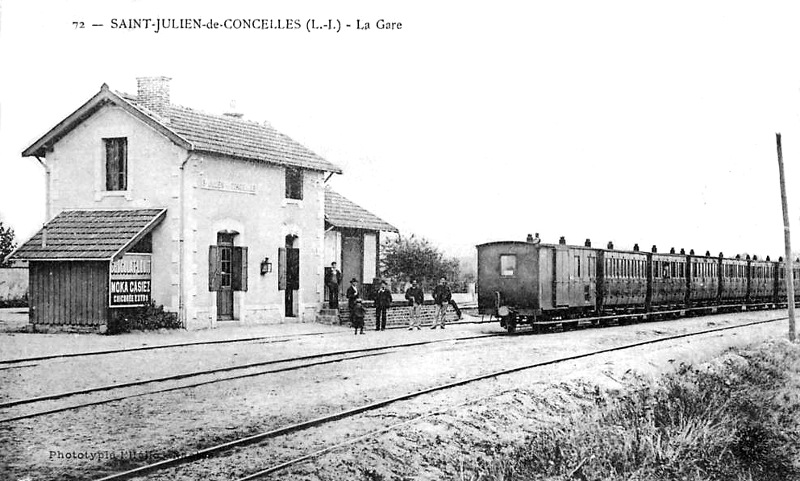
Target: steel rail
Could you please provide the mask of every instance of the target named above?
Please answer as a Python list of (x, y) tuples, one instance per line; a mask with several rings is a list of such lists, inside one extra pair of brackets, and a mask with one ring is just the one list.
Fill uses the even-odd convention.
[(679, 339), (785, 320), (784, 318), (757, 321), (731, 326), (722, 327), (652, 339), (550, 360), (522, 365), (428, 388), (375, 402), (330, 415), (324, 416), (238, 439), (199, 450), (189, 454), (161, 461), (97, 479), (96, 481), (117, 481), (137, 477), (151, 472), (165, 469), (208, 457), (230, 449), (255, 443), (263, 440), (288, 434), (381, 408), (394, 403), (488, 379), (527, 370), (576, 360), (603, 354)]
[[(60, 358), (86, 357), (90, 356), (123, 353), (163, 349), (182, 347), (190, 347), (194, 346), (248, 342), (272, 339), (276, 339), (276, 342), (283, 342), (283, 338), (312, 336), (330, 334), (325, 332), (319, 332), (315, 333), (289, 334), (283, 335), (254, 337), (234, 339), (223, 339), (203, 341), (197, 341), (159, 345), (135, 347), (71, 353), (63, 353), (32, 357), (0, 360), (0, 365), (35, 361), (48, 360)], [(337, 332), (332, 334), (341, 334)]]
[[(271, 342), (284, 342), (288, 339), (330, 334), (335, 335), (340, 335), (344, 332), (316, 332), (314, 333), (291, 334), (272, 336), (263, 336), (233, 339), (225, 339), (202, 341), (197, 341), (148, 346), (69, 353), (63, 353), (23, 358), (7, 359), (0, 359), (0, 365), (65, 358), (82, 357), (143, 351), (195, 346), (249, 342), (275, 339)], [(645, 313), (622, 314), (585, 318), (576, 318), (553, 321), (536, 322), (536, 324), (544, 325), (548, 323), (559, 324), (557, 323), (611, 319), (677, 313), (695, 310), (708, 310), (713, 308), (759, 306), (775, 304), (780, 305), (782, 303), (768, 303), (764, 304), (738, 304), (719, 306), (709, 306), (663, 311), (652, 311)], [(460, 320), (448, 322), (447, 325), (480, 324), (494, 323), (498, 321), (490, 320), (489, 321), (477, 320)], [(387, 329), (405, 330), (406, 326), (392, 326)]]
[(76, 405), (68, 406), (30, 413), (12, 417), (0, 419), (0, 423), (4, 423), (32, 418), (67, 411), (77, 410), (81, 408), (95, 406), (150, 395), (194, 388), (219, 382), (234, 380), (270, 374), (290, 371), (363, 358), (384, 355), (388, 352), (379, 352), (377, 353), (371, 353), (331, 360), (320, 361), (298, 366), (291, 366), (287, 367), (231, 376), (221, 379), (216, 379), (198, 382), (186, 385), (176, 386), (122, 396), (115, 397)]
[[(284, 358), (241, 365), (225, 367), (161, 377), (123, 383), (119, 383), (78, 390), (11, 401), (0, 403), (0, 410), (16, 406), (111, 390), (120, 389), (154, 383), (164, 382), (225, 372), (248, 369), (270, 365), (308, 360), (343, 355), (375, 352), (444, 342), (470, 340), (503, 336), (503, 332), (488, 334), (421, 341), (417, 341), (410, 343), (396, 344), (366, 348), (335, 351), (291, 358)], [(0, 419), (0, 424), (21, 419), (25, 419), (53, 413), (125, 399), (126, 395), (108, 400), (77, 405), (70, 408), (62, 408), (38, 412), (28, 415)], [(199, 383), (197, 385), (207, 384), (241, 378), (246, 376), (230, 376)], [(195, 384), (179, 387), (174, 389), (195, 387)], [(155, 390), (144, 394), (165, 392), (163, 390)], [(315, 363), (314, 366), (325, 363)], [(327, 362), (338, 362), (335, 360)]]

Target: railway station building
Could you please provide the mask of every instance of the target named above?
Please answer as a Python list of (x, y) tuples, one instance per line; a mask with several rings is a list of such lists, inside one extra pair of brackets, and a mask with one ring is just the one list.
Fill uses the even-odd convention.
[(114, 91), (104, 84), (99, 92), (21, 153), (37, 159), (46, 170), (46, 225), (12, 255), (30, 262), (30, 322), (35, 330), (66, 328), (70, 330), (103, 331), (115, 309), (123, 309), (152, 301), (177, 314), (188, 329), (207, 328), (222, 325), (314, 321), (325, 300), (324, 273), (330, 262), (337, 261), (348, 280), (353, 277), (368, 285), (378, 274), (380, 233), (397, 229), (337, 193), (326, 184), (332, 175), (342, 173), (340, 168), (265, 123), (242, 119), (240, 114), (213, 115), (170, 103), (169, 77), (138, 78), (136, 96)]

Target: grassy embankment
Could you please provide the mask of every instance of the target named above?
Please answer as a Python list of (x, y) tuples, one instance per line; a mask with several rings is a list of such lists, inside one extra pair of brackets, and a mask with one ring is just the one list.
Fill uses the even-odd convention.
[(676, 373), (665, 376), (656, 384), (641, 381), (631, 390), (620, 396), (597, 395), (593, 406), (586, 407), (559, 425), (547, 427), (533, 433), (513, 453), (459, 471), (462, 481), (541, 480), (679, 480), (688, 481), (711, 480), (785, 480), (800, 479), (800, 345), (776, 340), (750, 349), (731, 351), (716, 361), (700, 367), (682, 366)]

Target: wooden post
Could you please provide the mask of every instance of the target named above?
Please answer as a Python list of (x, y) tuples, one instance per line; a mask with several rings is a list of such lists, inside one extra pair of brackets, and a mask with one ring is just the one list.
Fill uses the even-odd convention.
[(794, 306), (795, 302), (794, 295), (794, 285), (792, 265), (792, 259), (789, 218), (786, 193), (781, 142), (781, 134), (776, 132), (777, 149), (780, 179), (781, 199), (782, 203), (784, 227), (785, 255), (786, 274), (785, 277), (787, 291), (789, 326), (789, 340), (794, 343), (796, 338), (795, 327), (795, 317)]

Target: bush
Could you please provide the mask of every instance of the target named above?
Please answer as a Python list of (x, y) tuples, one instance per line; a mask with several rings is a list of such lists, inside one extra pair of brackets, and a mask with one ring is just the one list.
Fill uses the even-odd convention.
[(162, 305), (157, 306), (152, 301), (149, 305), (141, 307), (114, 309), (112, 312), (108, 328), (108, 334), (114, 334), (133, 331), (134, 330), (178, 329), (183, 327), (178, 317), (177, 313), (165, 311)]
[(700, 369), (688, 365), (654, 385), (640, 380), (635, 389), (616, 399), (599, 394), (594, 406), (556, 426), (549, 426), (531, 434), (524, 445), (508, 456), (495, 460), (494, 466), (480, 466), (470, 479), (501, 480), (521, 479), (648, 480), (738, 480), (761, 481), (800, 479), (800, 407), (800, 348), (787, 342), (773, 342), (754, 350), (729, 354), (723, 362)]

